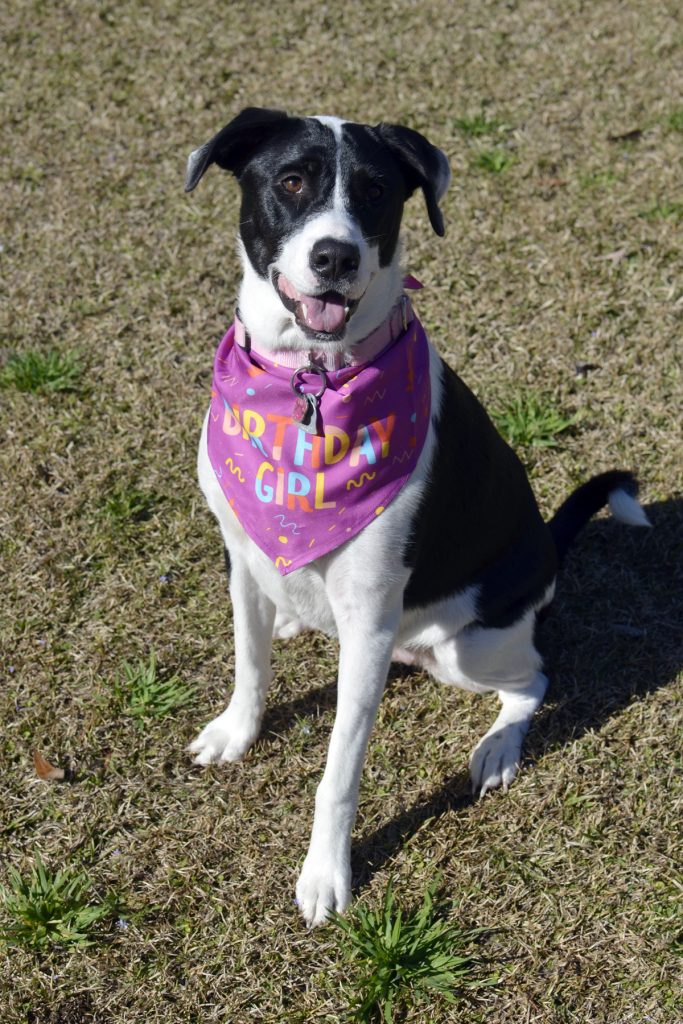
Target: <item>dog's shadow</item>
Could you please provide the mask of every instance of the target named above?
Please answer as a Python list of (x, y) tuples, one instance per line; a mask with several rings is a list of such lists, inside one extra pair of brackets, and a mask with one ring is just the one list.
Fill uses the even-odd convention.
[[(535, 718), (523, 750), (525, 766), (603, 726), (628, 705), (671, 683), (683, 665), (683, 499), (672, 499), (646, 507), (654, 530), (635, 529), (605, 518), (590, 524), (577, 540), (560, 573), (555, 601), (538, 629), (537, 640), (550, 681), (546, 702)], [(437, 789), (354, 844), (352, 854), (355, 886), (364, 885), (428, 819), (467, 807), (472, 801), (468, 777), (464, 770), (445, 779)], [(298, 713), (309, 713), (314, 702), (322, 710), (334, 707), (336, 686), (329, 685), (271, 710), (267, 727), (283, 729)], [(389, 685), (397, 685), (408, 670), (393, 666)]]

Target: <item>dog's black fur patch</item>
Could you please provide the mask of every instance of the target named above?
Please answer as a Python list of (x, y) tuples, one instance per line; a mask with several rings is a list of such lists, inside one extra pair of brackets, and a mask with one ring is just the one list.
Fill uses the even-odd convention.
[(483, 407), (459, 377), (442, 361), (442, 397), (440, 409), (433, 412), (437, 446), (427, 484), (404, 555), (404, 563), (413, 569), (404, 594), (404, 608), (422, 607), (461, 592), (473, 585), (479, 585), (478, 625), (502, 628), (515, 622), (529, 606), (539, 601), (555, 576), (557, 564), (555, 546), (548, 528), (542, 519), (521, 462), (497, 432)]

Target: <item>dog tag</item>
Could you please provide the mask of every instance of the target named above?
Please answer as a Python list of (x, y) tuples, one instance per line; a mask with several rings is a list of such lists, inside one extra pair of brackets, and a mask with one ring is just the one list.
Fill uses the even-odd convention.
[(316, 396), (310, 393), (298, 394), (295, 400), (292, 416), (294, 420), (307, 432), (313, 434), (317, 434), (318, 420), (318, 402)]
[[(292, 375), (290, 385), (295, 396), (292, 417), (293, 421), (297, 423), (307, 432), (311, 434), (318, 434), (319, 418), (319, 400), (323, 395), (327, 385), (325, 371), (311, 360), (308, 364), (298, 368)], [(313, 374), (318, 376), (320, 380), (318, 393), (304, 392), (299, 389), (303, 386), (303, 374)]]

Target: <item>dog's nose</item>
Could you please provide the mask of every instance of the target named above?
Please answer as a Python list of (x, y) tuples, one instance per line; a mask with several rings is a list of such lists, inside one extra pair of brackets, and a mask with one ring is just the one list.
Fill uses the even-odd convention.
[(310, 253), (309, 262), (312, 269), (321, 279), (332, 281), (338, 278), (353, 275), (357, 272), (360, 264), (360, 250), (356, 244), (331, 238), (322, 238), (313, 245)]

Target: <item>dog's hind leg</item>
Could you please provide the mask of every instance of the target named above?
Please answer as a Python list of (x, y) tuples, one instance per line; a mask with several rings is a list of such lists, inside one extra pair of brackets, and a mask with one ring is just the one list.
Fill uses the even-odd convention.
[(547, 686), (547, 677), (538, 670), (524, 683), (508, 689), (498, 688), (498, 694), (502, 707), (493, 725), (475, 747), (470, 759), (470, 774), (472, 791), (480, 796), (502, 785), (505, 790), (516, 776), (520, 763), (522, 744), (535, 713), (542, 703)]
[(453, 676), (447, 680), (443, 655), (441, 671), (435, 673), (439, 678), (479, 692), (496, 691), (502, 707), (492, 726), (475, 747), (470, 759), (470, 775), (473, 792), (482, 796), (488, 791), (501, 786), (506, 789), (515, 777), (520, 763), (522, 744), (535, 712), (541, 705), (547, 686), (547, 678), (541, 671), (542, 660), (534, 645), (533, 635), (536, 612), (532, 608), (513, 625), (500, 629), (475, 626), (462, 631), (450, 646)]
[(258, 735), (271, 676), (271, 644), (276, 608), (255, 582), (242, 558), (233, 555), (230, 576), (230, 591), (233, 608), (235, 647), (235, 685), (231, 700), (225, 711), (206, 726), (188, 748), (195, 755), (194, 762), (203, 765), (218, 761), (235, 761), (243, 757)]

